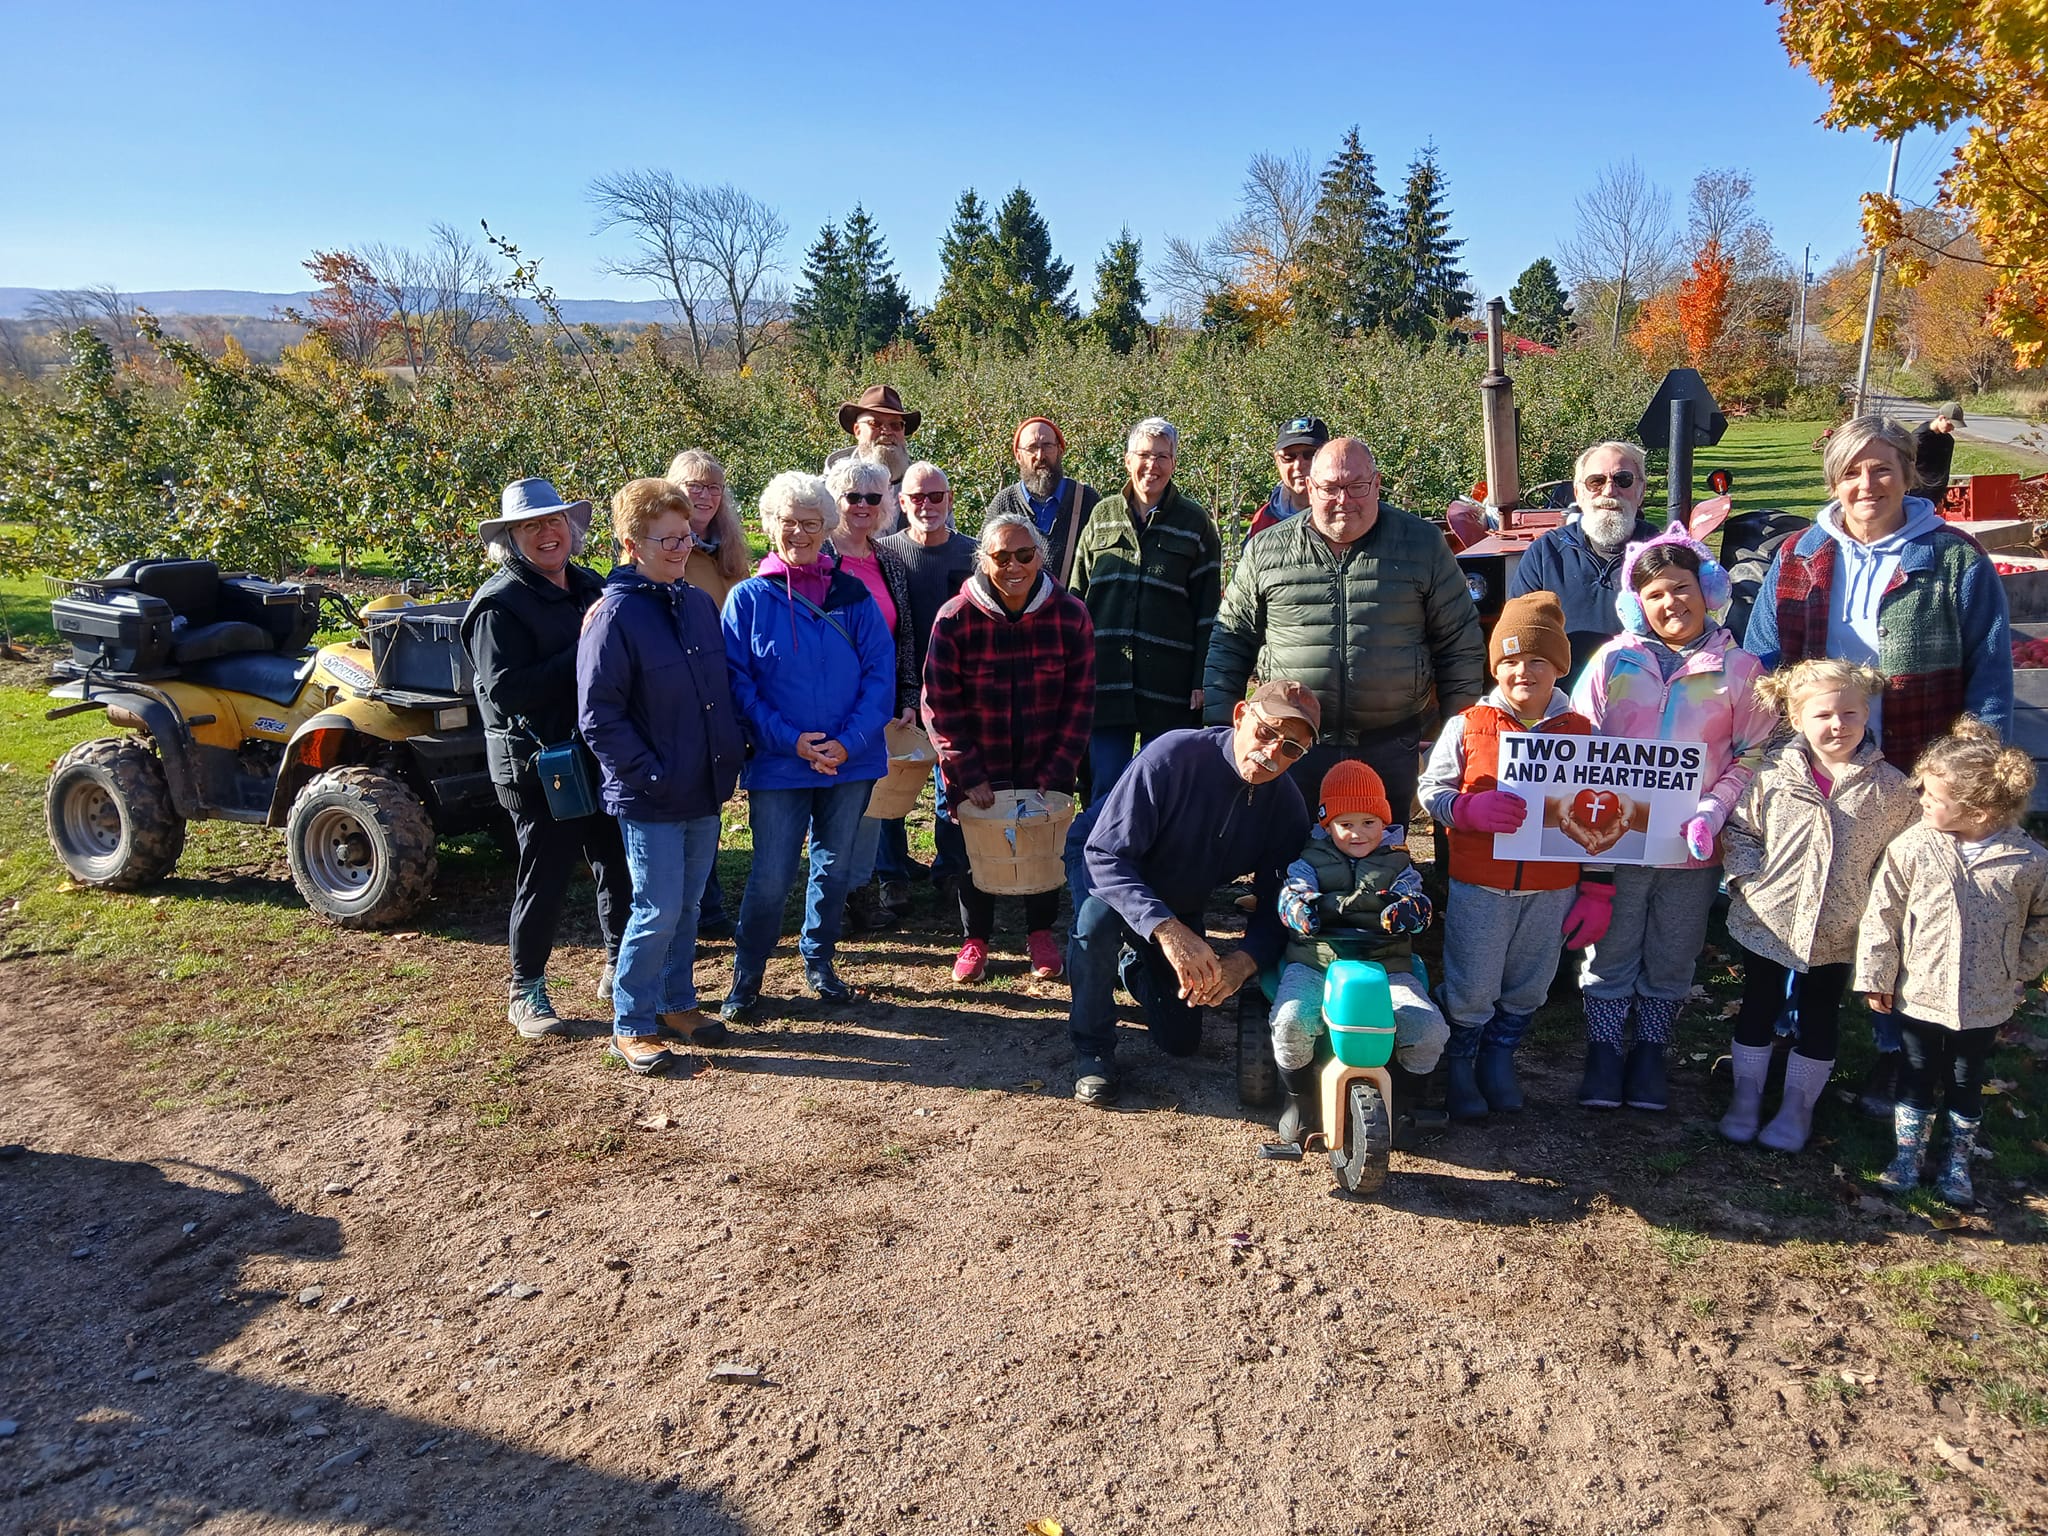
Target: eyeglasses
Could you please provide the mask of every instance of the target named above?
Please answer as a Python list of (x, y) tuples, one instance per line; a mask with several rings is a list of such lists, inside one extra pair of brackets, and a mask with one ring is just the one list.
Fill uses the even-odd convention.
[(1175, 457), (1174, 449), (1157, 451), (1149, 450), (1136, 451), (1131, 455), (1136, 461), (1150, 463), (1172, 463)]
[(684, 483), (684, 490), (691, 496), (703, 495), (722, 496), (725, 489), (723, 482), (690, 481)]
[(1311, 490), (1327, 500), (1352, 499), (1364, 499), (1376, 493), (1378, 482), (1376, 475), (1363, 480), (1338, 482), (1311, 481)]
[(880, 506), (885, 498), (884, 493), (874, 492), (849, 492), (842, 495), (841, 500), (848, 505), (865, 504), (871, 506)]
[(815, 537), (822, 534), (825, 525), (820, 520), (797, 520), (793, 519), (783, 522), (782, 527), (784, 532)]
[(1611, 485), (1616, 491), (1624, 491), (1633, 487), (1637, 481), (1636, 473), (1627, 469), (1610, 474), (1590, 473), (1582, 478), (1581, 483), (1589, 494), (1599, 495)]
[(987, 552), (989, 560), (999, 568), (1014, 564), (1027, 567), (1038, 559), (1038, 552), (1035, 546), (1018, 549), (1000, 549)]
[(695, 542), (692, 534), (686, 532), (680, 534), (651, 538), (643, 541), (648, 544), (657, 546), (671, 553), (678, 552), (690, 546)]
[(934, 505), (943, 503), (950, 495), (950, 490), (941, 490), (937, 491), (918, 491), (905, 493), (904, 499), (914, 504), (923, 505)]
[(1288, 736), (1255, 711), (1249, 711), (1252, 717), (1255, 738), (1261, 746), (1272, 748), (1283, 760), (1294, 761), (1303, 756), (1308, 749), (1307, 745)]

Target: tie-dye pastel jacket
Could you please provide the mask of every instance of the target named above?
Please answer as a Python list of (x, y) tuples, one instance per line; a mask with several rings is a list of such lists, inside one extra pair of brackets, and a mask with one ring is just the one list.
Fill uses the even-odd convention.
[[(1708, 751), (1698, 812), (1718, 834), (1761, 765), (1777, 719), (1776, 711), (1758, 699), (1754, 686), (1764, 671), (1756, 658), (1737, 646), (1729, 630), (1719, 626), (1665, 681), (1648, 639), (1626, 632), (1605, 644), (1590, 661), (1572, 693), (1572, 707), (1591, 721), (1596, 735), (1702, 742)], [(1712, 867), (1716, 859), (1688, 861), (1684, 868)]]

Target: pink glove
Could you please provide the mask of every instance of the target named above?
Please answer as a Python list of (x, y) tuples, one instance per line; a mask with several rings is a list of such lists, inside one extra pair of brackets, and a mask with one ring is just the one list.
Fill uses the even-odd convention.
[(1577, 949), (1592, 946), (1605, 936), (1611, 923), (1614, 889), (1612, 884), (1586, 881), (1579, 884), (1575, 901), (1567, 913), (1562, 926), (1563, 941), (1566, 948)]
[(1687, 848), (1694, 859), (1704, 861), (1713, 858), (1715, 847), (1715, 832), (1707, 818), (1703, 816), (1695, 816), (1686, 822), (1683, 830)]
[(1491, 834), (1510, 833), (1518, 829), (1526, 819), (1528, 808), (1526, 802), (1517, 796), (1503, 790), (1488, 790), (1457, 796), (1453, 802), (1451, 819), (1454, 826), (1468, 831)]

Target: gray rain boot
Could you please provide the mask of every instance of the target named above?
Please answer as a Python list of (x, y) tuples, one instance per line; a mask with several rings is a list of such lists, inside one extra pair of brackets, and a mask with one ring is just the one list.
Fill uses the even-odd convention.
[(1731, 1042), (1733, 1088), (1729, 1109), (1719, 1123), (1719, 1132), (1724, 1138), (1737, 1143), (1748, 1143), (1756, 1139), (1760, 1128), (1762, 1103), (1766, 1079), (1773, 1052), (1771, 1046), (1753, 1047)]
[(1810, 1136), (1814, 1109), (1830, 1077), (1835, 1062), (1810, 1059), (1795, 1049), (1787, 1059), (1781, 1106), (1777, 1114), (1757, 1137), (1758, 1144), (1777, 1151), (1795, 1153), (1803, 1150)]
[(1951, 1110), (1948, 1114), (1950, 1137), (1946, 1156), (1936, 1182), (1936, 1191), (1944, 1201), (1957, 1208), (1970, 1208), (1976, 1204), (1970, 1174), (1970, 1167), (1982, 1118), (1966, 1118)]
[(1477, 1054), (1481, 1048), (1482, 1031), (1480, 1027), (1452, 1024), (1444, 1056), (1446, 1071), (1445, 1106), (1451, 1120), (1461, 1122), (1482, 1121), (1488, 1116), (1489, 1102), (1479, 1089), (1476, 1078)]
[(1879, 1187), (1894, 1193), (1903, 1193), (1918, 1187), (1924, 1157), (1932, 1126), (1932, 1115), (1902, 1100), (1895, 1103), (1893, 1113), (1896, 1154), (1892, 1162), (1874, 1180)]

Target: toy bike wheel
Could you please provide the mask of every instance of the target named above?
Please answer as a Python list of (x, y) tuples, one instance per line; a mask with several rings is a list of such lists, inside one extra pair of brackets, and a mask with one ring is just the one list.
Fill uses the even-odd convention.
[(1375, 1193), (1384, 1185), (1388, 1170), (1392, 1138), (1390, 1107), (1373, 1081), (1355, 1081), (1350, 1087), (1345, 1108), (1347, 1119), (1345, 1146), (1329, 1153), (1335, 1179), (1347, 1193), (1363, 1195)]

